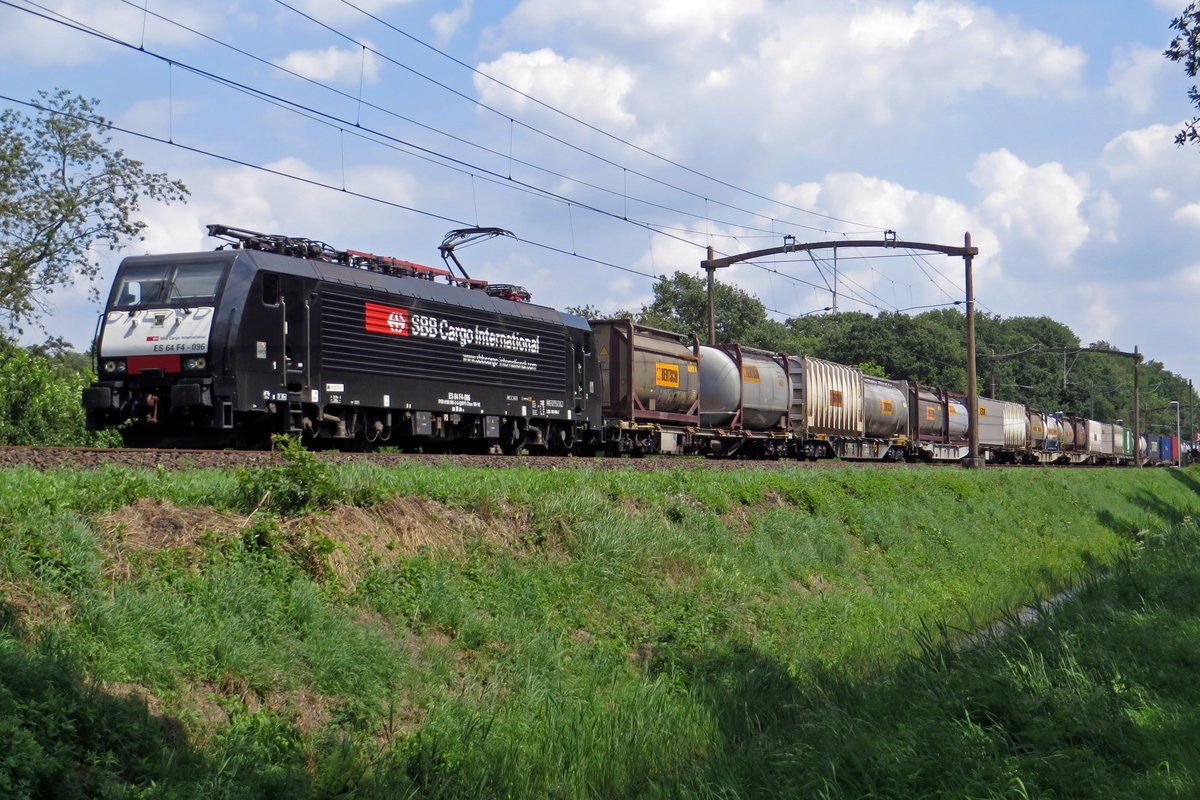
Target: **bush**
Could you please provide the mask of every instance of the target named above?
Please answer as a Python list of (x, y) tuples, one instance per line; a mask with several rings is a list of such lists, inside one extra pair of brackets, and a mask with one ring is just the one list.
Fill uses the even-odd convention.
[(0, 444), (13, 445), (92, 446), (110, 446), (120, 443), (114, 433), (92, 434), (87, 431), (85, 413), (81, 405), (81, 391), (94, 377), (89, 373), (69, 372), (55, 368), (48, 359), (35, 355), (13, 343), (0, 340)]
[(294, 515), (329, 507), (345, 499), (345, 493), (335, 479), (329, 465), (318, 461), (313, 453), (305, 449), (298, 437), (276, 436), (273, 441), (284, 459), (284, 464), (238, 470), (238, 506), (245, 511), (263, 510), (285, 515)]

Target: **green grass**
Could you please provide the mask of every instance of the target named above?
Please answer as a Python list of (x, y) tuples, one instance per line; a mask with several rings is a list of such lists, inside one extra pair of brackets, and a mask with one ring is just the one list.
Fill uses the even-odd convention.
[[(0, 778), (0, 796), (225, 797), (862, 797), (1187, 797), (1197, 789), (1195, 666), (1200, 470), (759, 469), (722, 473), (687, 467), (661, 471), (331, 467), (298, 457), (280, 466), (239, 473), (142, 471), (0, 472)], [(321, 517), (280, 516), (351, 503), (366, 507), (395, 498), (421, 498), (409, 511), (426, 533), (398, 549), (360, 531), (321, 527)], [(117, 520), (146, 497), (164, 501), (163, 513), (205, 506), (216, 531), (136, 549)], [(994, 640), (966, 638), (1024, 603), (1072, 585), (1082, 591), (1045, 623)]]

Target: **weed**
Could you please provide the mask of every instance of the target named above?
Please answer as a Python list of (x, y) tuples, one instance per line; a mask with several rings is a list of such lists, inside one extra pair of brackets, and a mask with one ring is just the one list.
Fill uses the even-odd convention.
[(331, 506), (344, 498), (345, 494), (337, 482), (329, 465), (318, 460), (314, 454), (305, 448), (297, 437), (276, 436), (273, 441), (283, 460), (283, 464), (238, 469), (237, 506), (246, 513), (264, 511), (287, 515), (297, 515)]

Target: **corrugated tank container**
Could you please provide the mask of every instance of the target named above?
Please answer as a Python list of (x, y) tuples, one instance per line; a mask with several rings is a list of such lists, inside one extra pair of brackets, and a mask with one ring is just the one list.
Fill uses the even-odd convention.
[(1028, 419), (1023, 404), (979, 397), (979, 437), (981, 445), (1009, 449), (1020, 449), (1025, 446), (1028, 434)]
[(1024, 404), (1010, 401), (1004, 401), (1005, 447), (1011, 449), (1025, 449), (1028, 445), (1030, 433), (1027, 410)]
[(863, 418), (865, 436), (872, 438), (893, 439), (902, 437), (906, 439), (910, 438), (907, 384), (903, 382), (892, 381), (872, 376), (863, 376), (864, 388)]
[(812, 436), (818, 435), (852, 437), (862, 437), (864, 429), (863, 412), (864, 381), (862, 371), (856, 368), (807, 356), (787, 356), (792, 395), (790, 416), (792, 428), (799, 433)]
[(686, 343), (685, 337), (675, 333), (637, 325), (628, 319), (596, 320), (591, 323), (604, 382), (604, 415), (625, 420), (660, 420), (694, 424), (699, 424), (698, 404), (700, 383), (698, 345)]
[(1114, 424), (1113, 426), (1114, 454), (1122, 456), (1132, 456), (1132, 431), (1122, 425)]
[(1101, 432), (1102, 436), (1101, 443), (1101, 452), (1106, 455), (1113, 455), (1119, 451), (1115, 449), (1119, 440), (1115, 435), (1114, 426), (1112, 423), (1101, 423)]
[(742, 428), (753, 431), (765, 431), (784, 427), (791, 402), (790, 382), (785, 357), (736, 345), (700, 346), (700, 417), (702, 426)]

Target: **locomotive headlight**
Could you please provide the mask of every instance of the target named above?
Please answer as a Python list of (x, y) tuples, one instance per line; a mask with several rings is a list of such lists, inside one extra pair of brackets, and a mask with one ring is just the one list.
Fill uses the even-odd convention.
[(116, 360), (109, 360), (104, 362), (102, 367), (104, 372), (107, 374), (125, 373), (127, 369), (126, 361), (119, 359)]
[(184, 360), (183, 365), (183, 370), (203, 370), (206, 366), (206, 359), (203, 357), (192, 357)]

